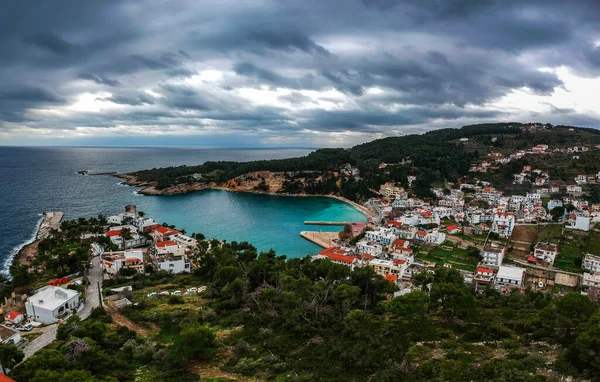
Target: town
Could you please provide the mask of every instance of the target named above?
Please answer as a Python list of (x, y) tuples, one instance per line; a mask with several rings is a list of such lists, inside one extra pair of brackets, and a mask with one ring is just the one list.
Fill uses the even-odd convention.
[[(319, 234), (326, 238), (328, 233), (312, 232), (303, 236), (326, 248), (313, 259), (327, 259), (351, 268), (370, 266), (379, 274), (399, 287), (398, 296), (415, 289), (411, 282), (413, 275), (422, 272), (431, 272), (437, 267), (454, 268), (462, 274), (466, 283), (476, 291), (491, 286), (507, 293), (514, 288), (539, 290), (559, 293), (579, 289), (595, 301), (600, 285), (600, 232), (593, 227), (600, 219), (600, 205), (586, 201), (587, 187), (600, 183), (600, 173), (579, 174), (567, 182), (554, 178), (548, 170), (525, 165), (519, 173), (513, 174), (513, 184), (531, 187), (525, 194), (506, 194), (491, 183), (477, 178), (477, 173), (494, 172), (514, 160), (535, 157), (547, 158), (553, 155), (572, 155), (573, 160), (578, 160), (578, 154), (600, 149), (599, 145), (554, 149), (545, 144), (538, 144), (530, 149), (517, 150), (505, 155), (499, 152), (492, 152), (469, 169), (472, 175), (463, 182), (449, 183), (431, 189), (432, 198), (428, 201), (415, 197), (411, 191), (411, 185), (417, 178), (409, 175), (406, 182), (407, 188), (393, 182), (385, 182), (378, 191), (379, 197), (368, 200), (365, 204), (373, 213), (367, 224), (353, 223), (342, 232), (339, 239), (318, 241)], [(346, 166), (341, 168), (347, 176), (360, 176), (353, 168)], [(403, 164), (380, 163), (379, 168), (384, 169)], [(460, 142), (467, 143), (469, 138), (461, 138)]]

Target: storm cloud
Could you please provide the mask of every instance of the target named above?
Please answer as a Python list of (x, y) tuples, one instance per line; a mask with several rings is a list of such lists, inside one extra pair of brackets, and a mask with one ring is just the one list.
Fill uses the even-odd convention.
[(329, 146), (350, 145), (383, 136), (399, 135), (478, 122), (523, 120), (600, 127), (600, 106), (593, 92), (600, 84), (600, 8), (593, 1), (483, 0), (308, 0), (300, 2), (226, 0), (218, 2), (143, 1), (69, 0), (60, 2), (28, 1), (7, 3), (0, 20), (0, 144), (26, 140), (33, 144), (60, 144), (60, 138), (122, 136), (162, 139), (166, 136), (180, 137), (180, 143), (210, 141), (228, 143), (233, 136), (255, 144)]

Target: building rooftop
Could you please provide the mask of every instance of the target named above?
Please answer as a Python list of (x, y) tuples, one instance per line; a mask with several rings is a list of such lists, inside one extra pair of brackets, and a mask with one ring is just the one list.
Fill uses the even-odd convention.
[(524, 268), (508, 266), (502, 266), (502, 264), (499, 268), (497, 275), (498, 278), (513, 279), (522, 279), (525, 272)]
[(30, 297), (27, 302), (28, 303), (36, 307), (41, 307), (45, 309), (52, 310), (56, 309), (72, 298), (79, 295), (79, 293), (73, 290), (63, 288), (54, 286), (47, 286), (42, 288), (35, 294)]

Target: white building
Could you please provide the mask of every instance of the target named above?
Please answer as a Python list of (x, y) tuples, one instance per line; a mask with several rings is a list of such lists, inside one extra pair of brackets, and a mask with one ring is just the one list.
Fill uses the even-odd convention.
[(171, 273), (175, 273), (176, 274), (186, 272), (190, 272), (191, 266), (185, 255), (174, 255), (170, 253), (156, 256), (157, 265), (160, 270), (165, 270)]
[(593, 255), (588, 253), (584, 258), (582, 264), (582, 268), (586, 271), (590, 273), (593, 273), (600, 272), (600, 256)]
[(525, 270), (524, 268), (508, 266), (500, 266), (498, 272), (496, 276), (496, 284), (499, 286), (505, 286), (522, 287), (524, 280)]
[(169, 253), (174, 254), (172, 255), (180, 256), (185, 254), (185, 248), (172, 239), (167, 241), (157, 242), (155, 244), (156, 255), (163, 255)]
[(503, 237), (510, 237), (514, 228), (515, 222), (515, 215), (511, 213), (505, 213), (499, 212), (494, 215), (494, 219), (492, 224), (491, 231)]
[(481, 253), (482, 260), (480, 261), (486, 266), (500, 267), (502, 263), (505, 252), (505, 248), (491, 244), (487, 244)]
[(590, 227), (590, 217), (582, 214), (577, 214), (576, 217), (574, 224), (569, 225), (565, 226), (565, 228), (574, 229), (585, 231), (589, 231)]
[(405, 190), (401, 187), (392, 182), (388, 182), (380, 186), (380, 194), (381, 194), (387, 197), (394, 198), (406, 198), (406, 194)]
[(435, 245), (439, 245), (443, 243), (446, 239), (446, 234), (442, 232), (431, 232), (426, 235), (424, 241), (427, 243)]
[(536, 259), (544, 261), (553, 264), (558, 253), (558, 245), (549, 243), (540, 243), (542, 242), (536, 244), (533, 255)]
[(392, 232), (396, 229), (393, 230), (390, 228), (379, 227), (379, 229), (372, 231), (367, 231), (365, 235), (367, 239), (374, 241), (381, 244), (385, 247), (389, 246), (391, 243), (397, 239), (397, 236)]
[(101, 255), (100, 260), (105, 272), (110, 275), (116, 275), (123, 268), (129, 268), (134, 269), (141, 274), (144, 270), (143, 253), (141, 249), (135, 249), (133, 250), (114, 252), (106, 252)]
[(27, 315), (35, 320), (44, 324), (50, 324), (54, 323), (69, 313), (76, 311), (80, 304), (79, 293), (73, 290), (63, 288), (49, 285), (38, 290), (37, 293), (30, 297), (25, 304)]
[(197, 244), (197, 240), (185, 235), (181, 234), (176, 234), (171, 236), (171, 239), (178, 243), (186, 248), (192, 248), (196, 246)]
[(360, 240), (356, 245), (356, 252), (361, 253), (365, 253), (370, 255), (376, 257), (382, 254), (383, 250), (383, 248), (380, 244), (372, 242), (370, 242), (367, 240)]
[(21, 342), (21, 336), (19, 332), (18, 331), (3, 325), (0, 325), (0, 342), (4, 343), (5, 344), (13, 344), (15, 345)]

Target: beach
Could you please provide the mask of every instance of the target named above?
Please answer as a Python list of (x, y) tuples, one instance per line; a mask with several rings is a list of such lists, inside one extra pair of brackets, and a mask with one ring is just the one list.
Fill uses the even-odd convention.
[(43, 218), (39, 224), (35, 238), (32, 242), (27, 244), (18, 252), (13, 261), (14, 264), (21, 265), (30, 265), (37, 255), (40, 241), (50, 236), (50, 232), (52, 229), (59, 230), (61, 221), (64, 216), (64, 212), (45, 212)]

